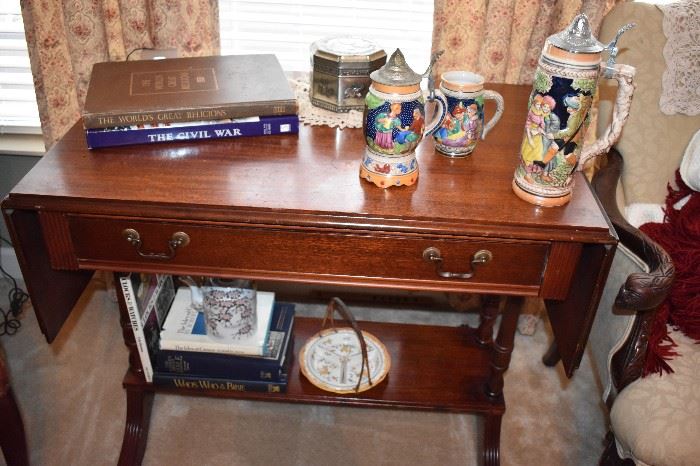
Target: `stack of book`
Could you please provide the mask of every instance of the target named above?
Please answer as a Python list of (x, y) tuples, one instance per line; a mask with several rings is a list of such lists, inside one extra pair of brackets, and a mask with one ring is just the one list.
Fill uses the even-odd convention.
[[(184, 287), (175, 289), (172, 277), (163, 275), (131, 274), (121, 278), (122, 288), (129, 313), (146, 380), (157, 385), (202, 390), (286, 392), (289, 368), (293, 350), (294, 305), (289, 303), (276, 303), (274, 293), (258, 291), (257, 299), (258, 333), (247, 339), (235, 342), (224, 342), (207, 336), (203, 314), (192, 307), (190, 290)], [(139, 317), (139, 306), (146, 310), (153, 309), (146, 317), (132, 318), (132, 308), (134, 317)], [(151, 325), (137, 325), (152, 315)], [(149, 306), (149, 301), (160, 305)]]
[(276, 56), (271, 54), (215, 56), (96, 63), (93, 67), (82, 117), (88, 148), (95, 148), (137, 144), (293, 133), (298, 133), (297, 105), (294, 94)]

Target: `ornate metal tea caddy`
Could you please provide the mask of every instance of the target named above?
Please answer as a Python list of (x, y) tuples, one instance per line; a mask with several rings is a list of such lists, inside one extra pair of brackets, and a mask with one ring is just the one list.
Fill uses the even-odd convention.
[(364, 98), (370, 86), (370, 73), (376, 70), (386, 63), (386, 52), (369, 40), (353, 36), (333, 36), (321, 39), (313, 43), (311, 47), (311, 56), (310, 99), (313, 105), (336, 112), (347, 112), (351, 110), (357, 110), (362, 111), (364, 106)]

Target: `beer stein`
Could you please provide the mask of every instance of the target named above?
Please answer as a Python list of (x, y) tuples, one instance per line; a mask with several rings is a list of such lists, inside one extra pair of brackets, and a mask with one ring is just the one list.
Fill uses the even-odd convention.
[(426, 123), (425, 114), (425, 101), (420, 86), (423, 77), (429, 76), (432, 66), (441, 53), (434, 55), (426, 72), (422, 74), (415, 73), (407, 64), (400, 50), (396, 49), (384, 66), (370, 74), (371, 84), (365, 100), (363, 131), (366, 142), (366, 148), (360, 168), (360, 177), (369, 181), (382, 188), (414, 184), (418, 177), (418, 164), (415, 154), (415, 150), (425, 134), (431, 134), (442, 122), (446, 113), (446, 101), (441, 93), (432, 89), (428, 99), (437, 104), (437, 110), (430, 123)]
[[(617, 139), (628, 115), (634, 89), (633, 78), (636, 70), (629, 65), (615, 64), (617, 52), (617, 41), (623, 32), (635, 25), (629, 24), (620, 29), (612, 42), (606, 46), (592, 36), (586, 14), (578, 14), (566, 30), (552, 35), (546, 40), (533, 81), (533, 88), (528, 103), (528, 110), (520, 152), (520, 157), (512, 185), (514, 191), (520, 198), (534, 204), (544, 206), (558, 206), (566, 204), (571, 198), (575, 170), (580, 170), (590, 158), (606, 152)], [(597, 89), (597, 81), (600, 76), (618, 80), (618, 89), (611, 124), (599, 139), (589, 146), (582, 147), (589, 120), (589, 111)], [(607, 50), (609, 55), (607, 63), (601, 63), (601, 53)]]
[(257, 324), (256, 291), (251, 281), (243, 280), (206, 277), (200, 286), (192, 277), (185, 276), (180, 279), (190, 287), (193, 308), (202, 311), (205, 319), (207, 335), (220, 340), (231, 341), (236, 341), (252, 337), (257, 332)]
[[(484, 139), (489, 132), (501, 118), (504, 108), (504, 102), (502, 96), (496, 91), (484, 89), (484, 77), (473, 72), (455, 70), (441, 74), (441, 82), (439, 88), (446, 99), (447, 105), (447, 115), (441, 127), (433, 133), (434, 142), (436, 150), (444, 155), (451, 157), (465, 157), (471, 154), (476, 147), (478, 139)], [(493, 116), (485, 123), (484, 106), (484, 100), (494, 100), (496, 104), (496, 110)]]

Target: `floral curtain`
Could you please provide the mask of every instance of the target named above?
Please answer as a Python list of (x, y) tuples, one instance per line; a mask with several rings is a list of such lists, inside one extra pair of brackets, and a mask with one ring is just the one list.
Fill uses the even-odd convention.
[(522, 84), (531, 83), (539, 56), (546, 38), (553, 33), (563, 30), (572, 20), (575, 15), (582, 12), (587, 14), (593, 31), (597, 33), (604, 15), (617, 3), (624, 0), (473, 0), (466, 2), (459, 0), (435, 0), (432, 51), (444, 50), (444, 54), (436, 64), (435, 69), (437, 77), (444, 71), (452, 69), (469, 70), (482, 74), (487, 82)]
[(83, 0), (59, 1), (25, 0), (21, 2), (25, 31), (45, 144), (47, 148), (59, 139), (78, 119), (83, 106), (93, 63), (124, 60), (130, 52), (140, 49), (177, 49), (180, 56), (196, 56), (217, 54), (219, 50), (218, 0)]

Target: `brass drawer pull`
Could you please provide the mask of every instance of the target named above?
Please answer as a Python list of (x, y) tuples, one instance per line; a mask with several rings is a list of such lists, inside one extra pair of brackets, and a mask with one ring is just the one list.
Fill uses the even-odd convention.
[(476, 266), (489, 262), (493, 256), (489, 250), (479, 250), (473, 255), (470, 263), (471, 269), (469, 272), (463, 273), (450, 272), (442, 270), (443, 260), (439, 249), (435, 247), (428, 247), (423, 252), (423, 260), (429, 263), (435, 263), (436, 272), (440, 277), (447, 278), (469, 279), (474, 276)]
[(175, 258), (177, 248), (187, 246), (190, 241), (190, 236), (183, 232), (176, 232), (175, 231), (168, 242), (169, 253), (146, 253), (141, 251), (142, 243), (140, 235), (136, 229), (128, 228), (122, 231), (122, 235), (130, 244), (134, 246), (139, 256), (147, 259), (168, 260)]

